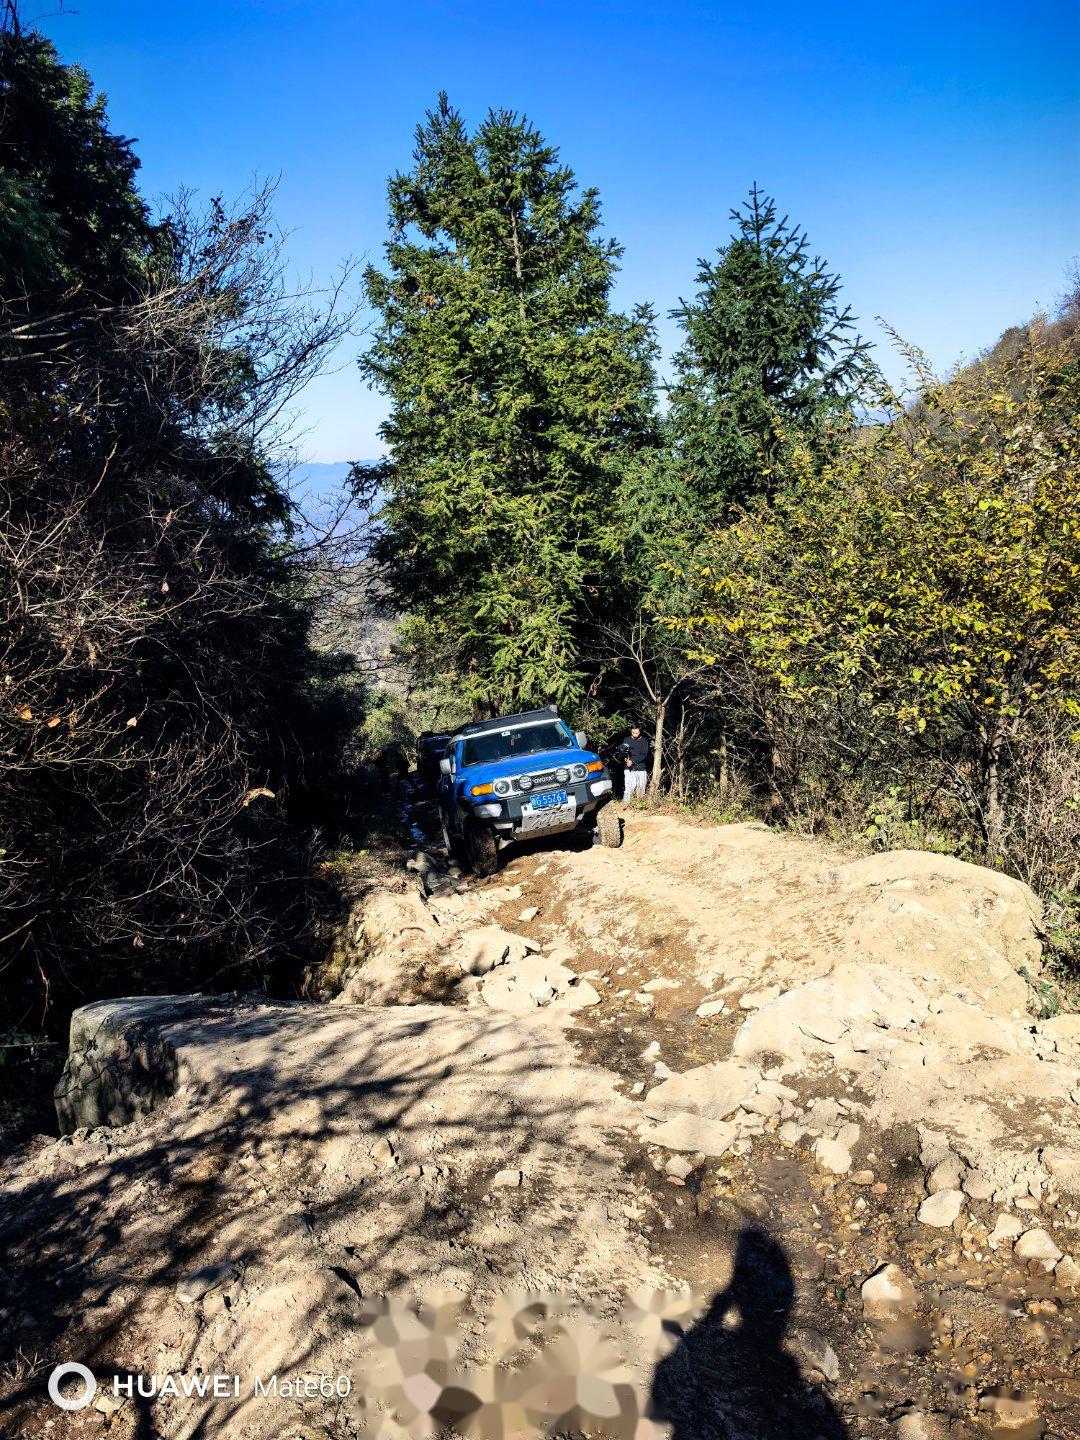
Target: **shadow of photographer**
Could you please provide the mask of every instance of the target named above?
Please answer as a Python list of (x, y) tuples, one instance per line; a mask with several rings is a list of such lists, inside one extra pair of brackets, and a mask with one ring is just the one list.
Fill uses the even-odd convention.
[(652, 1417), (670, 1423), (672, 1440), (847, 1440), (849, 1432), (824, 1390), (803, 1378), (796, 1362), (782, 1347), (796, 1293), (791, 1268), (782, 1246), (759, 1227), (749, 1227), (740, 1232), (732, 1277), (728, 1287), (715, 1297), (707, 1313), (684, 1334), (675, 1349), (657, 1367), (651, 1391)]

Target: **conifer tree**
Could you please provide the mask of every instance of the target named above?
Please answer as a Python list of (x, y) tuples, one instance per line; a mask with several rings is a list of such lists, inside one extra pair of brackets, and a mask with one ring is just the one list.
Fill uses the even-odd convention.
[(647, 439), (653, 426), (653, 316), (646, 306), (622, 316), (609, 303), (621, 247), (601, 235), (597, 191), (579, 190), (573, 174), (525, 117), (493, 110), (473, 134), (443, 95), (417, 131), (413, 168), (389, 182), (391, 233), (385, 272), (369, 269), (366, 290), (381, 319), (363, 371), (392, 400), (383, 432), (391, 454), (378, 479), (386, 498), (381, 552), (393, 601), (408, 616), (406, 627), (447, 672), (458, 675), (477, 706), (501, 711), (580, 696), (582, 633), (589, 601), (603, 581), (605, 521), (625, 458)]
[(785, 456), (798, 444), (820, 455), (835, 422), (849, 413), (872, 370), (868, 344), (857, 333), (850, 309), (839, 301), (840, 281), (809, 249), (806, 234), (779, 215), (774, 201), (754, 186), (743, 206), (731, 212), (736, 234), (714, 261), (699, 262), (697, 295), (674, 310), (686, 337), (677, 355), (667, 423), (672, 459), (692, 506), (713, 521), (726, 504), (773, 491)]

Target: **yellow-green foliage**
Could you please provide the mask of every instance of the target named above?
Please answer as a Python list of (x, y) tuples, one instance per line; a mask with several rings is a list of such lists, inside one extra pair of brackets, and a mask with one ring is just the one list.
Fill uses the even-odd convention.
[[(1080, 607), (1080, 435), (1076, 346), (1034, 327), (1012, 354), (975, 365), (947, 384), (923, 379), (921, 399), (908, 409), (895, 405), (882, 424), (853, 429), (825, 469), (798, 461), (777, 501), (746, 513), (718, 537), (715, 555), (703, 569), (700, 611), (688, 627), (700, 653), (729, 673), (780, 755), (794, 725), (804, 730), (808, 720), (847, 754), (875, 755), (898, 774), (933, 761), (934, 778), (964, 805), (993, 851), (1006, 844), (1006, 788), (1038, 758), (1030, 752), (1050, 724), (1059, 743), (1076, 745), (1080, 728), (1078, 611)], [(1076, 807), (1076, 794), (1064, 793), (1061, 805)]]

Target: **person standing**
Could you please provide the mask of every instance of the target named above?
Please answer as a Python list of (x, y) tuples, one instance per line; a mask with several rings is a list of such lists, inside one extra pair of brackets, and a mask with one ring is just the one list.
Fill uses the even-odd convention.
[(647, 785), (647, 764), (649, 749), (649, 742), (643, 735), (639, 725), (633, 724), (623, 746), (626, 766), (623, 799), (626, 803), (634, 799), (645, 799)]

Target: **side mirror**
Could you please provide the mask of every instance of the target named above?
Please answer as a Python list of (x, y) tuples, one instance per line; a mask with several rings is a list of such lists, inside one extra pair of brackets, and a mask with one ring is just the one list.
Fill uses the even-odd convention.
[(579, 731), (575, 733), (575, 739), (579, 748), (584, 749), (587, 747), (587, 736), (585, 731)]
[(439, 766), (440, 770), (443, 775), (451, 775), (451, 763), (449, 758), (444, 757), (440, 759)]

